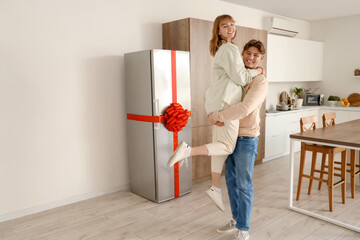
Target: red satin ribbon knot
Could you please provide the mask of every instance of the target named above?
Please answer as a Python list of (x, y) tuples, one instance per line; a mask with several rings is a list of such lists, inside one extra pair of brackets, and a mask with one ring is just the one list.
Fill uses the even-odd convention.
[(184, 111), (183, 107), (178, 103), (172, 103), (165, 111), (164, 117), (165, 121), (165, 128), (172, 132), (178, 132), (182, 130), (186, 125), (188, 121), (188, 118), (192, 115), (190, 114), (192, 113), (185, 109)]

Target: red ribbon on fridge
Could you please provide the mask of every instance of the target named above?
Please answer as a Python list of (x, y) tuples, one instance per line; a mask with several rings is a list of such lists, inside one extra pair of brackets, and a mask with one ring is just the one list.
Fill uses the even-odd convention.
[[(164, 115), (158, 116), (148, 116), (131, 114), (127, 114), (127, 119), (131, 120), (147, 122), (157, 122), (155, 123), (165, 122), (165, 126), (168, 130), (173, 132), (173, 151), (177, 150), (178, 144), (178, 132), (182, 130), (184, 126), (186, 126), (188, 119), (191, 115), (191, 111), (184, 109), (177, 101), (177, 89), (176, 66), (176, 51), (171, 49), (171, 54), (172, 88), (172, 102), (170, 106), (166, 109)], [(179, 196), (179, 163), (177, 162), (174, 166), (174, 194), (175, 198)]]
[[(176, 52), (172, 50), (171, 53), (171, 58), (172, 78), (172, 100), (173, 104), (177, 103), (177, 87), (176, 68)], [(174, 164), (174, 195), (176, 199), (179, 195), (179, 164), (178, 162)], [(174, 153), (178, 146), (178, 131), (174, 131), (173, 133), (173, 137)]]
[(131, 114), (127, 114), (127, 119), (131, 120), (147, 122), (153, 122), (157, 123), (164, 122), (164, 115), (158, 116), (151, 116), (139, 115)]
[(191, 114), (188, 110), (184, 110), (182, 106), (178, 103), (172, 103), (165, 111), (164, 117), (165, 121), (165, 126), (167, 130), (174, 132), (178, 132), (182, 130), (186, 125)]

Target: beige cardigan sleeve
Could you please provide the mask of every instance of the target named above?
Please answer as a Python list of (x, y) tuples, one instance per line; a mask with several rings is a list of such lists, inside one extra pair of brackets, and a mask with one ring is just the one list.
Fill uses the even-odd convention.
[(266, 79), (264, 75), (259, 75), (254, 78), (253, 82), (249, 85), (248, 90), (242, 102), (241, 102), (230, 107), (220, 111), (214, 112), (214, 120), (222, 122), (232, 120), (241, 119), (247, 116), (254, 111), (257, 107), (259, 105), (264, 101), (267, 95), (268, 89), (268, 84)]

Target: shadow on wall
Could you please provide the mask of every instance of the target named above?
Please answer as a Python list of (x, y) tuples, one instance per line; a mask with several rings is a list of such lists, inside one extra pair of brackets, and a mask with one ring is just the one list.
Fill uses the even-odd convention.
[[(144, 36), (139, 39), (141, 42), (142, 49), (140, 49), (141, 50), (158, 49), (162, 49), (162, 23), (158, 22), (147, 22), (143, 24), (142, 23), (141, 34)], [(135, 52), (140, 50), (137, 49), (133, 51), (128, 51), (131, 52)]]
[[(86, 150), (87, 158), (89, 162), (88, 181), (97, 185), (99, 172), (106, 173), (107, 178), (103, 184), (108, 187), (110, 183), (115, 187), (122, 185), (128, 184), (128, 172), (126, 152), (126, 126), (125, 91), (124, 56), (105, 56), (103, 57), (93, 58), (85, 61), (84, 72), (85, 73), (83, 86), (84, 100), (84, 124), (83, 128), (88, 149)], [(95, 169), (93, 166), (99, 166)], [(97, 186), (101, 189), (102, 186)]]

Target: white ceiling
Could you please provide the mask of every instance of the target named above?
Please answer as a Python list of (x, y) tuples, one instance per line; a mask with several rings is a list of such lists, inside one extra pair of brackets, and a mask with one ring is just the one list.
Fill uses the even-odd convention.
[(265, 11), (275, 14), (279, 15), (303, 20), (310, 21), (329, 19), (342, 17), (356, 15), (360, 15), (360, 0), (296, 0), (298, 1), (290, 0), (221, 0), (228, 2), (251, 8), (259, 9)]

